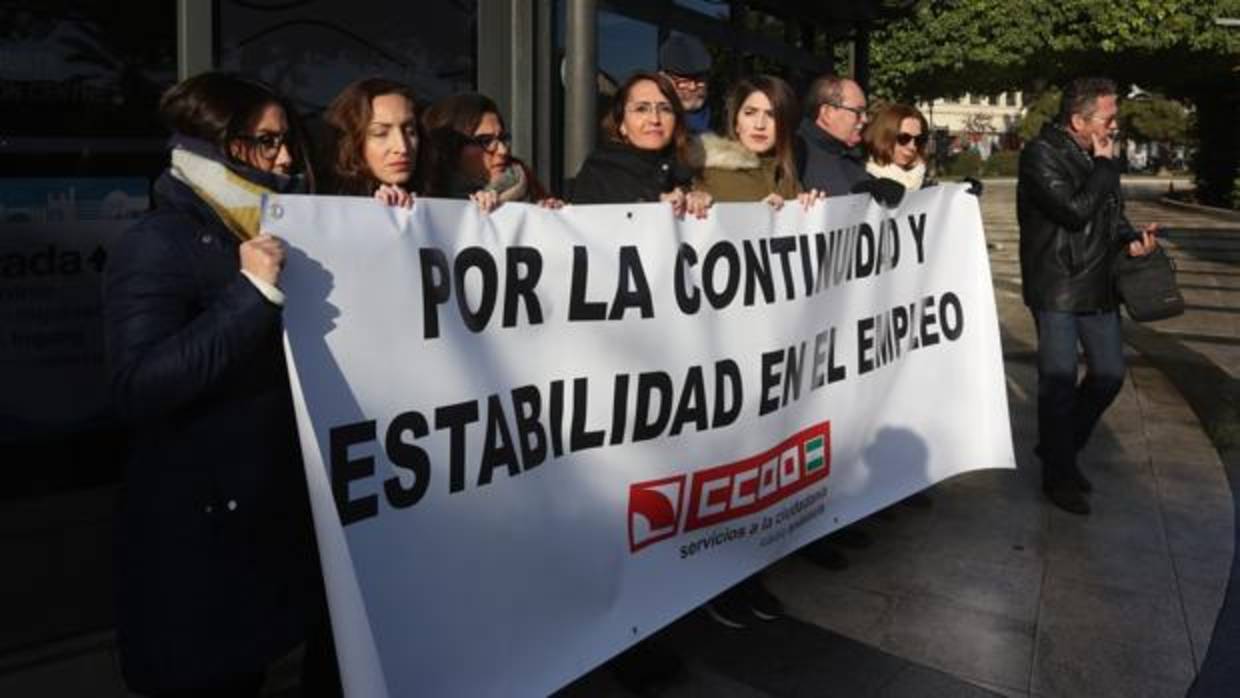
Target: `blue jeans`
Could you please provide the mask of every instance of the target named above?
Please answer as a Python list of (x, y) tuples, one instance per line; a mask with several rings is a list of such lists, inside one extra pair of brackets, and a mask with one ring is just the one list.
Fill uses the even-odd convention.
[[(1039, 454), (1042, 460), (1044, 485), (1054, 487), (1068, 480), (1076, 469), (1076, 453), (1085, 445), (1102, 414), (1115, 399), (1123, 385), (1125, 368), (1119, 311), (1080, 313), (1033, 310), (1038, 333), (1038, 386)], [(1078, 342), (1084, 350), (1087, 368), (1084, 378), (1078, 382)]]

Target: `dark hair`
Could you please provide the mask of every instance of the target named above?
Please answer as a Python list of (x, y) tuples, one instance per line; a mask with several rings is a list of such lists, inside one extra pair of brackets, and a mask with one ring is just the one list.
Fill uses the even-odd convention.
[(786, 81), (772, 75), (760, 75), (741, 79), (731, 87), (726, 100), (726, 115), (725, 134), (729, 139), (738, 140), (736, 121), (745, 100), (755, 92), (762, 92), (771, 103), (774, 114), (776, 136), (773, 154), (777, 161), (776, 181), (797, 181), (793, 144), (794, 133), (798, 122), (798, 109), (796, 95)]
[(653, 82), (662, 94), (671, 104), (674, 112), (675, 120), (671, 143), (675, 147), (678, 160), (683, 163), (685, 159), (688, 137), (683, 106), (670, 79), (661, 73), (647, 72), (637, 72), (632, 75), (619, 87), (601, 124), (603, 132), (608, 139), (617, 143), (626, 143), (627, 139), (621, 132), (620, 128), (624, 121), (625, 109), (630, 93), (637, 83), (645, 81)]
[(368, 128), (373, 117), (373, 102), (375, 98), (388, 95), (398, 95), (406, 98), (414, 110), (416, 124), (416, 99), (413, 90), (406, 84), (378, 77), (369, 77), (350, 83), (333, 100), (324, 113), (323, 119), (332, 132), (323, 159), (329, 170), (331, 191), (347, 194), (370, 195), (381, 185), (365, 162), (364, 151)]
[(1079, 115), (1090, 118), (1096, 110), (1098, 98), (1106, 96), (1118, 96), (1118, 90), (1115, 82), (1107, 78), (1093, 77), (1083, 77), (1072, 80), (1065, 88), (1062, 95), (1058, 117), (1058, 122), (1062, 125), (1068, 125), (1073, 115)]
[[(426, 145), (421, 152), (425, 196), (452, 196), (461, 193), (453, 191), (453, 181), (466, 174), (459, 171), (461, 152), (472, 143), (473, 134), (486, 114), (493, 113), (504, 123), (498, 107), (490, 97), (477, 93), (459, 93), (437, 101), (424, 111), (421, 122), (423, 130), (426, 135)], [(478, 181), (475, 188), (486, 187), (487, 181)]]
[(260, 119), (264, 109), (273, 104), (282, 108), (289, 125), (287, 143), (295, 164), (294, 169), (304, 174), (313, 191), (313, 174), (308, 157), (305, 131), (287, 101), (272, 88), (261, 81), (227, 72), (213, 71), (193, 76), (174, 85), (163, 94), (159, 103), (159, 115), (166, 127), (173, 132), (212, 144), (222, 156), (238, 164), (249, 166), (248, 162), (234, 154), (234, 146), (239, 145), (248, 152), (257, 146), (246, 137)]
[(838, 104), (842, 102), (844, 85), (848, 78), (832, 74), (826, 74), (815, 79), (811, 84), (807, 92), (805, 100), (805, 115), (811, 120), (815, 120), (822, 106), (826, 104)]
[[(919, 110), (910, 105), (894, 103), (882, 107), (864, 130), (863, 138), (868, 155), (879, 165), (888, 165), (892, 160), (893, 152), (902, 122), (908, 118), (916, 119), (921, 123), (922, 131), (928, 138), (930, 130), (927, 120)], [(924, 159), (925, 155), (925, 144), (917, 146), (918, 154)]]

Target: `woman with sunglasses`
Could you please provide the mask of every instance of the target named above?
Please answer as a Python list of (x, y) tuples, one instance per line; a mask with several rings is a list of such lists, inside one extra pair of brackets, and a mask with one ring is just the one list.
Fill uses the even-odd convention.
[(661, 74), (639, 72), (630, 77), (619, 89), (603, 121), (604, 140), (583, 164), (573, 184), (570, 202), (577, 204), (606, 203), (669, 202), (678, 217), (687, 213), (700, 218), (705, 217), (712, 201), (708, 192), (692, 190), (693, 172), (686, 163), (687, 133), (680, 101), (670, 80)]
[(925, 152), (929, 137), (928, 122), (919, 110), (912, 106), (901, 104), (890, 104), (885, 106), (874, 116), (863, 135), (864, 144), (869, 156), (865, 169), (876, 178), (890, 179), (900, 183), (908, 191), (916, 191), (926, 185), (926, 163)]
[(556, 208), (562, 205), (561, 201), (551, 196), (529, 167), (511, 154), (511, 136), (506, 130), (497, 105), (490, 98), (478, 93), (462, 93), (439, 100), (426, 110), (422, 118), (422, 125), (428, 141), (422, 166), (425, 173), (425, 195), (452, 198), (471, 198), (484, 210), (490, 210), (505, 202), (526, 202)]
[[(301, 130), (284, 100), (264, 84), (226, 73), (204, 73), (173, 86), (160, 100), (161, 117), (172, 133), (170, 167), (153, 185), (154, 210), (135, 223), (110, 250), (103, 294), (107, 367), (116, 414), (129, 428), (129, 444), (117, 531), (117, 635), (123, 674), (131, 690), (153, 696), (258, 696), (268, 666), (309, 638), (305, 672), (330, 672), (334, 667), (324, 617), (323, 591), (281, 337), (283, 295), (278, 287), (286, 246), (257, 228), (263, 194), (307, 191), (308, 167)], [(303, 675), (303, 685), (334, 686), (336, 680)]]
[(419, 140), (416, 102), (413, 90), (405, 84), (372, 76), (347, 85), (326, 109), (323, 119), (331, 132), (324, 159), (326, 173), (324, 191), (344, 195), (372, 196), (390, 205), (411, 206), (416, 185)]

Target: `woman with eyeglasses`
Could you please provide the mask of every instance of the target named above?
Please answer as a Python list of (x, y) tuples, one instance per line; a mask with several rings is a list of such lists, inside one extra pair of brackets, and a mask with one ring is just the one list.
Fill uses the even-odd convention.
[(323, 118), (331, 133), (325, 156), (325, 192), (346, 195), (371, 196), (390, 205), (411, 206), (415, 192), (419, 145), (416, 99), (412, 88), (402, 83), (376, 77), (357, 80), (345, 87), (326, 109)]
[(928, 122), (919, 110), (912, 106), (901, 104), (890, 104), (885, 106), (874, 116), (863, 135), (863, 140), (868, 156), (865, 170), (875, 177), (893, 180), (901, 184), (908, 192), (917, 190), (926, 185), (926, 161), (925, 152), (929, 137)]
[(478, 93), (460, 93), (437, 101), (426, 110), (421, 120), (428, 142), (423, 161), (426, 195), (450, 198), (470, 198), (484, 210), (490, 210), (505, 202), (528, 202), (557, 209), (563, 203), (551, 196), (529, 167), (511, 154), (511, 135), (507, 132), (497, 105), (490, 98)]
[[(278, 286), (285, 255), (285, 243), (258, 230), (261, 197), (270, 192), (307, 192), (309, 175), (301, 129), (285, 101), (265, 84), (226, 73), (204, 73), (173, 86), (160, 100), (160, 114), (172, 133), (170, 165), (153, 186), (154, 209), (124, 233), (110, 251), (104, 282), (106, 359), (115, 413), (129, 428), (129, 447), (118, 519), (116, 573), (118, 643), (124, 679), (133, 691), (152, 696), (258, 696), (268, 666), (308, 638), (313, 642), (303, 669), (308, 672), (333, 672), (329, 634), (324, 630), (323, 591), (281, 339), (282, 294)], [(338, 687), (338, 679), (303, 674), (303, 686)]]
[(686, 163), (687, 135), (682, 108), (674, 87), (667, 77), (656, 73), (636, 73), (620, 87), (603, 121), (604, 140), (583, 164), (572, 186), (571, 202), (577, 204), (604, 203), (669, 202), (678, 217), (687, 213), (700, 218), (705, 217), (713, 200), (708, 192), (692, 190), (693, 172)]

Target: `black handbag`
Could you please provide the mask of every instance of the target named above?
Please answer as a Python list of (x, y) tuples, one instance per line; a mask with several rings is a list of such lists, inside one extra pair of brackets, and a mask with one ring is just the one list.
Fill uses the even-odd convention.
[(1116, 263), (1116, 287), (1131, 319), (1142, 322), (1165, 319), (1183, 314), (1186, 306), (1176, 280), (1174, 263), (1160, 245), (1150, 253), (1139, 257), (1130, 257), (1125, 250), (1120, 251)]

